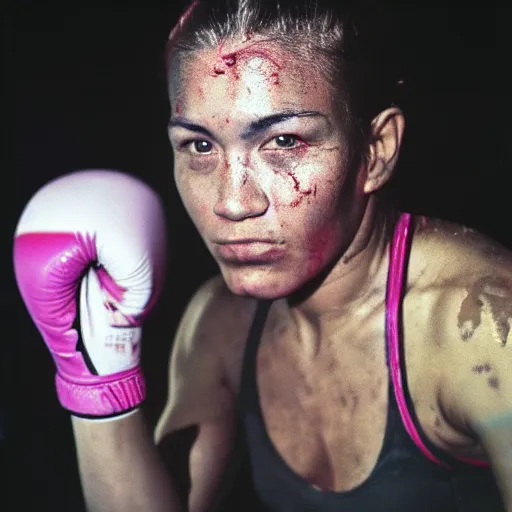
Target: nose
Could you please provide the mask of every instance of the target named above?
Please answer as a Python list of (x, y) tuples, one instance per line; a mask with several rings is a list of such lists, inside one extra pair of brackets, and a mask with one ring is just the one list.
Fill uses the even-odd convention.
[(234, 221), (240, 221), (248, 218), (261, 216), (266, 212), (269, 206), (268, 198), (249, 166), (244, 163), (242, 157), (234, 157), (231, 159), (226, 159), (220, 177), (218, 196), (214, 209), (215, 214), (223, 218)]

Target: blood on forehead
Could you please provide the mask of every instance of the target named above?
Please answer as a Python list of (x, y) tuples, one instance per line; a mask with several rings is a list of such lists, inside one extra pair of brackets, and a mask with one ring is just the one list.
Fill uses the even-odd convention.
[[(270, 46), (261, 41), (256, 41), (235, 50), (225, 52), (224, 43), (220, 44), (217, 51), (217, 59), (213, 66), (212, 76), (216, 77), (226, 74), (227, 71), (231, 71), (234, 78), (239, 80), (240, 76), (238, 65), (251, 59), (257, 59), (262, 63), (258, 65), (259, 70), (267, 75), (267, 78), (272, 85), (279, 85), (279, 73), (283, 68), (282, 62), (284, 59), (283, 51), (276, 45)], [(247, 36), (246, 41), (252, 39)]]

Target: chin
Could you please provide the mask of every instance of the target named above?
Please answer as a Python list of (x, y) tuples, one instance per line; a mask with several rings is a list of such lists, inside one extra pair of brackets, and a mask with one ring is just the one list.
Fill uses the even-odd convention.
[(274, 300), (289, 296), (299, 289), (303, 283), (297, 281), (297, 275), (290, 272), (279, 272), (266, 268), (242, 268), (234, 269), (221, 267), (221, 272), (223, 276), (224, 280), (230, 291), (236, 295), (252, 297), (256, 299), (265, 300)]

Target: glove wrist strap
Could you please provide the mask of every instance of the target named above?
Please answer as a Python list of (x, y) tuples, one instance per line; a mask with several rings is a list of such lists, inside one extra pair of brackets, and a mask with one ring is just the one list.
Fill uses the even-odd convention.
[(146, 390), (144, 377), (140, 367), (120, 373), (106, 376), (90, 376), (82, 382), (71, 381), (58, 373), (56, 377), (56, 386), (58, 399), (63, 407), (71, 412), (90, 417), (106, 417), (121, 414), (133, 409), (142, 403), (146, 395)]

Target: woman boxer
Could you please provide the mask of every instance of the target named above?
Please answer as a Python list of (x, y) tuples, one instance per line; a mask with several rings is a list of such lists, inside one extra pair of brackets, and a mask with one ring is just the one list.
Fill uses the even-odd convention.
[[(247, 445), (256, 492), (264, 509), (280, 511), (441, 511), (512, 510), (512, 365), (511, 338), (512, 254), (492, 241), (464, 227), (394, 212), (379, 202), (378, 193), (391, 176), (398, 157), (404, 126), (403, 112), (391, 105), (374, 110), (362, 44), (345, 12), (313, 1), (276, 4), (252, 0), (236, 2), (194, 2), (170, 35), (167, 57), (171, 114), (169, 135), (174, 151), (176, 184), (185, 206), (221, 272), (197, 291), (185, 312), (173, 345), (169, 376), (169, 398), (154, 435), (158, 445), (180, 429), (196, 424), (199, 430), (190, 452), (189, 511), (210, 510), (228, 467), (239, 418)], [(138, 407), (144, 396), (142, 375), (137, 366), (140, 322), (151, 301), (150, 285), (159, 281), (161, 262), (160, 232), (161, 214), (153, 197), (139, 184), (108, 172), (71, 176), (48, 186), (45, 193), (34, 198), (20, 221), (15, 248), (16, 274), (25, 300), (58, 365), (57, 387), (61, 403), (71, 411), (83, 487), (90, 510), (181, 510), (172, 478), (165, 470)], [(57, 318), (51, 307), (82, 280), (79, 338), (70, 328), (77, 308), (70, 292), (64, 315)], [(72, 219), (48, 213), (49, 205), (72, 203), (74, 207)], [(107, 202), (83, 185), (85, 181), (106, 192)], [(94, 202), (97, 220), (85, 214)]]

